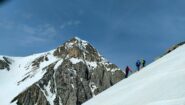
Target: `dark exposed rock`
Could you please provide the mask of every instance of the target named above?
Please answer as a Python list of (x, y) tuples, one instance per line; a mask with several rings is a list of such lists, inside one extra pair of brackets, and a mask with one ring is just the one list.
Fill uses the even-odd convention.
[(11, 64), (11, 59), (7, 58), (8, 57), (3, 57), (4, 61), (8, 64)]
[(16, 99), (17, 101), (17, 105), (36, 105), (34, 104), (41, 105), (50, 105), (46, 98), (45, 97), (43, 93), (40, 89), (35, 83), (34, 85), (33, 85), (25, 91), (22, 93), (17, 97), (15, 97), (12, 101), (13, 103)]
[(47, 56), (42, 56), (36, 59), (32, 62), (32, 66), (37, 67), (39, 67), (41, 62), (48, 61), (49, 60)]
[(165, 54), (167, 54), (174, 50), (182, 45), (184, 45), (185, 44), (185, 40), (184, 42), (182, 42), (173, 46), (170, 48), (169, 48)]
[(3, 57), (3, 60), (0, 60), (0, 70), (3, 69), (5, 69), (10, 70), (10, 66), (9, 66), (11, 63), (7, 57)]
[[(36, 105), (34, 104), (41, 105), (80, 105), (91, 98), (95, 95), (96, 95), (108, 88), (112, 86), (124, 78), (124, 73), (115, 65), (104, 61), (104, 60), (93, 47), (89, 44), (79, 40), (75, 38), (73, 38), (62, 46), (56, 49), (56, 50), (53, 55), (59, 57), (59, 61), (56, 62), (49, 65), (45, 68), (47, 72), (45, 74), (40, 80), (20, 94), (11, 102), (17, 100), (17, 103), (20, 103), (22, 105)], [(45, 57), (40, 57), (32, 64), (37, 65), (39, 65), (39, 62), (43, 62), (44, 58)], [(74, 63), (71, 59), (71, 58), (80, 59), (79, 62)], [(94, 62), (98, 65), (93, 67), (91, 66), (94, 66), (88, 62)], [(52, 99), (54, 100), (49, 101), (48, 102), (48, 98)], [(56, 66), (59, 62), (61, 63), (56, 68)]]
[(160, 58), (173, 51), (179, 47), (185, 44), (185, 41), (181, 42), (173, 46), (168, 49), (167, 50), (163, 55), (158, 58)]

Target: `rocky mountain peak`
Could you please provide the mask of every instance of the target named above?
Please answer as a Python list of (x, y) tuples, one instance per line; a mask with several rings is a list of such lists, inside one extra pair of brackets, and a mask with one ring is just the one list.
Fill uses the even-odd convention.
[[(108, 88), (112, 86), (124, 78), (124, 73), (114, 64), (110, 63), (101, 56), (98, 52), (91, 44), (86, 41), (80, 39), (80, 38), (75, 37), (65, 42), (63, 45), (62, 45), (56, 49), (49, 52), (43, 53), (39, 55), (35, 55), (35, 57), (30, 56), (25, 60), (32, 63), (28, 65), (26, 62), (26, 67), (21, 65), (22, 64), (17, 64), (18, 68), (23, 67), (22, 70), (26, 69), (26, 74), (22, 80), (17, 85), (21, 86), (27, 81), (34, 79), (33, 84), (26, 89), (15, 97), (12, 101), (18, 105), (80, 105), (94, 96), (98, 94)], [(37, 81), (33, 78), (37, 77), (34, 75), (40, 75), (41, 75)], [(41, 74), (38, 72), (42, 72)], [(21, 62), (23, 61), (18, 61)]]
[(74, 37), (72, 38), (66, 42), (65, 41), (65, 46), (68, 48), (77, 47), (81, 49), (85, 49), (86, 45), (90, 44), (88, 42), (77, 37)]
[(69, 58), (73, 57), (74, 58), (79, 58), (84, 59), (90, 61), (99, 61), (101, 60), (101, 56), (100, 55), (94, 47), (88, 42), (81, 39), (77, 37), (75, 37), (66, 42), (61, 46), (57, 48), (54, 52), (54, 55), (62, 58), (67, 58), (65, 57)]

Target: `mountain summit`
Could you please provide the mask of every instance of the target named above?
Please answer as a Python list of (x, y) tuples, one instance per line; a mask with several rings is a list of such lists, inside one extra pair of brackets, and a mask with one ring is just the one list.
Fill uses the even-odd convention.
[(124, 73), (115, 65), (109, 62), (99, 54), (97, 50), (88, 42), (80, 39), (81, 38), (74, 37), (59, 47), (53, 50), (44, 53), (36, 54), (25, 57), (16, 57), (0, 56), (0, 79), (1, 83), (0, 90), (2, 90), (0, 97), (0, 105), (80, 105), (94, 96), (105, 90), (124, 78)]
[(95, 48), (94, 48), (86, 41), (79, 39), (81, 38), (75, 37), (65, 43), (61, 46), (57, 48), (58, 49), (54, 51), (54, 56), (60, 57), (64, 58), (62, 57), (69, 58), (75, 58), (84, 59), (88, 61), (96, 61), (96, 62), (98, 61), (99, 62), (102, 58), (98, 52), (97, 52)]

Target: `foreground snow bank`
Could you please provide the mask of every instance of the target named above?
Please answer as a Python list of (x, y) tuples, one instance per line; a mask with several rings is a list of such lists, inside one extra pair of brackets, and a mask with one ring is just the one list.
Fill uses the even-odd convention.
[(185, 44), (174, 51), (170, 53), (158, 60), (141, 70), (141, 71), (134, 74), (130, 77), (120, 82), (104, 92), (90, 100), (84, 104), (82, 105), (185, 105)]

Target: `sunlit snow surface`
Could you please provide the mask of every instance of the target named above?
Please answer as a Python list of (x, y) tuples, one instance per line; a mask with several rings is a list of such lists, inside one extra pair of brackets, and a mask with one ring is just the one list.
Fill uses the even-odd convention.
[(134, 74), (127, 79), (123, 80), (117, 84), (100, 94), (96, 96), (95, 97), (84, 104), (82, 105), (185, 105), (185, 44), (174, 51), (159, 59), (153, 63), (141, 70), (141, 71)]
[[(16, 96), (30, 86), (42, 78), (46, 71), (44, 69), (45, 66), (47, 66), (52, 63), (57, 61), (57, 57), (56, 59), (52, 54), (53, 51), (50, 51), (50, 52), (38, 54), (33, 55), (26, 57), (8, 57), (8, 58), (12, 59), (12, 63), (10, 66), (10, 71), (4, 70), (0, 70), (0, 91), (1, 89), (0, 96), (0, 105), (10, 105), (10, 101)], [(39, 57), (44, 56), (44, 55), (48, 55), (47, 56), (49, 60), (40, 63), (40, 67), (38, 68), (34, 68), (32, 65), (32, 61)], [(25, 79), (24, 82), (19, 82), (22, 80), (29, 75), (28, 79)], [(16, 103), (14, 102), (12, 105), (13, 105)]]

